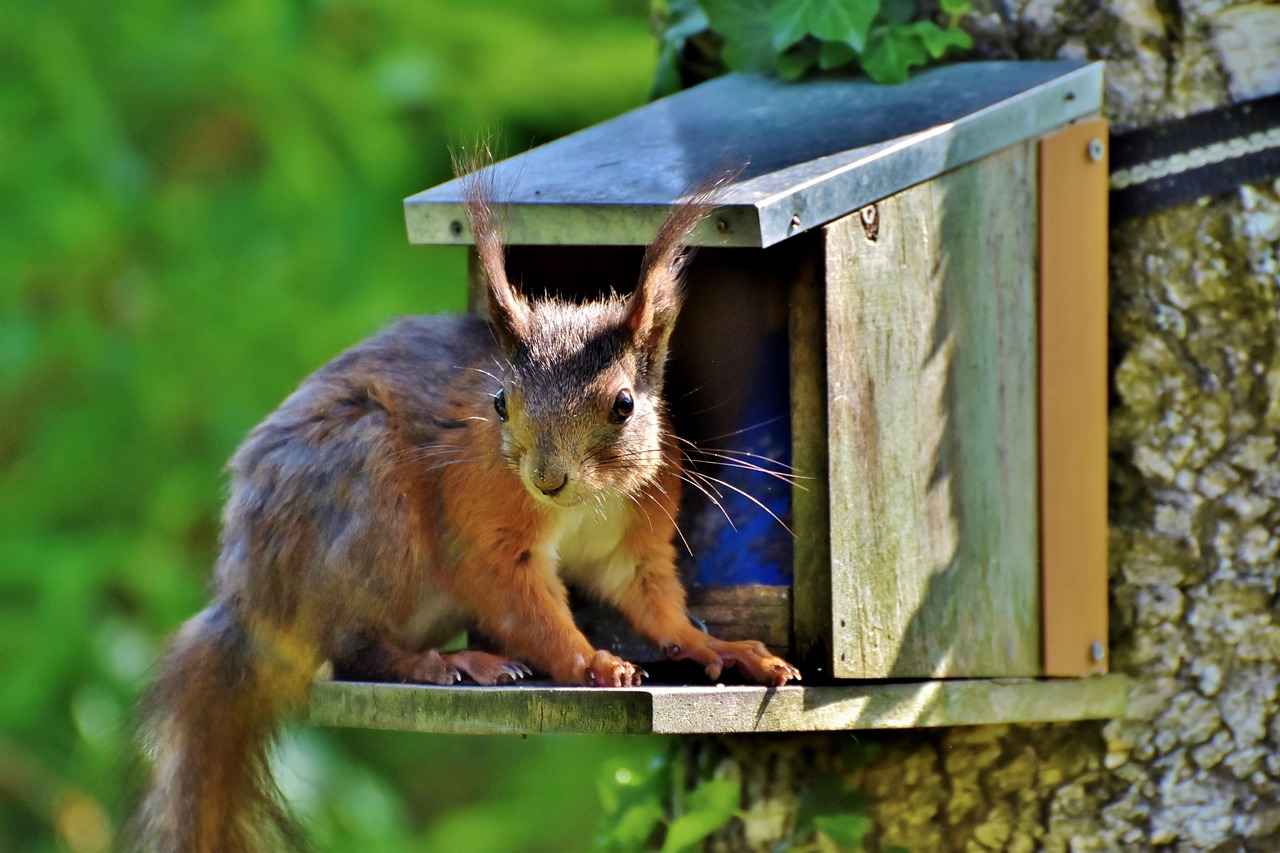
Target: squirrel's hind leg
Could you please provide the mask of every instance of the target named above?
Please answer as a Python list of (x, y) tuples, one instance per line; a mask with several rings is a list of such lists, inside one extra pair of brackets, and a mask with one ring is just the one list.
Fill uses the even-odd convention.
[(393, 644), (367, 635), (362, 635), (344, 642), (340, 651), (333, 658), (334, 677), (339, 680), (381, 682), (405, 682), (444, 685), (454, 684), (461, 680), (461, 672), (438, 651), (433, 649), (422, 652), (406, 652)]
[(488, 686), (500, 684), (514, 684), (531, 675), (533, 671), (523, 663), (488, 652), (476, 650), (468, 650), (442, 655), (445, 661), (469, 677), (478, 684)]
[(461, 681), (464, 674), (478, 684), (491, 686), (502, 683), (514, 683), (532, 674), (530, 668), (522, 663), (490, 652), (474, 650), (445, 653), (432, 649), (420, 652), (406, 652), (389, 642), (365, 635), (345, 644), (342, 653), (336, 656), (333, 662), (335, 678), (342, 680), (452, 685)]

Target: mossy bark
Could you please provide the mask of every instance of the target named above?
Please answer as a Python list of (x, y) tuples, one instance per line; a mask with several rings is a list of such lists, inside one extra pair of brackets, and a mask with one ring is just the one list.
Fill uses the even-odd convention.
[[(1062, 851), (1280, 849), (1280, 626), (1275, 618), (1280, 568), (1280, 457), (1276, 452), (1280, 413), (1280, 182), (1250, 186), (1113, 227), (1111, 237), (1111, 342), (1113, 399), (1110, 424), (1111, 604), (1113, 668), (1134, 678), (1130, 718), (1111, 722), (912, 731), (858, 736), (880, 751), (842, 749), (851, 736), (703, 739), (690, 746), (699, 772), (743, 779), (743, 820), (735, 820), (709, 843), (713, 850), (767, 850), (792, 831), (805, 791), (814, 779), (833, 772), (866, 795), (871, 826), (864, 849)], [(1117, 132), (1280, 90), (1272, 33), (1280, 32), (1280, 8), (1271, 4), (1161, 0), (1078, 2), (979, 0), (969, 24), (984, 58), (1077, 57), (1107, 59), (1107, 114)]]

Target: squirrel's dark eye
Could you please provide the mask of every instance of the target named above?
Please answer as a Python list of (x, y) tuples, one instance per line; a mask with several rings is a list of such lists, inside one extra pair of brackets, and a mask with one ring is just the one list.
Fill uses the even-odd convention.
[(494, 407), (501, 421), (508, 421), (508, 412), (504, 390), (499, 389), (493, 398)]
[(634, 402), (631, 393), (628, 389), (622, 389), (618, 393), (614, 401), (611, 414), (611, 420), (615, 423), (620, 424), (626, 421), (630, 416), (634, 410)]

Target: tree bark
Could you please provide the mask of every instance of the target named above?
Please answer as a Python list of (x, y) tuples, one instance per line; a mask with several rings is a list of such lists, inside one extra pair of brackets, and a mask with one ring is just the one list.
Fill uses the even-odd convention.
[[(1106, 723), (979, 727), (858, 735), (881, 750), (845, 750), (850, 734), (795, 738), (708, 738), (690, 745), (697, 773), (735, 776), (743, 781), (743, 814), (709, 842), (713, 850), (767, 850), (790, 833), (810, 781), (830, 772), (867, 796), (872, 827), (862, 844), (869, 851), (899, 846), (918, 851), (1277, 850), (1280, 844), (1280, 626), (1274, 618), (1280, 574), (1280, 465), (1276, 437), (1280, 422), (1280, 182), (1268, 182), (1116, 225), (1111, 232), (1111, 603), (1113, 668), (1134, 678), (1130, 718)], [(1107, 59), (1107, 115), (1118, 132), (1280, 90), (1280, 7), (1271, 4), (1158, 0), (980, 2), (970, 24), (980, 58), (1073, 58)]]

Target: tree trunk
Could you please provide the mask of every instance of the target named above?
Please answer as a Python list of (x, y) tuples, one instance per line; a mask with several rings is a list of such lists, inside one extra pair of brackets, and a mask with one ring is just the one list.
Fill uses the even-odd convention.
[[(1280, 573), (1280, 466), (1275, 435), (1280, 424), (1280, 182), (1251, 187), (1114, 226), (1111, 235), (1111, 600), (1113, 668), (1134, 678), (1130, 718), (1107, 723), (979, 727), (859, 735), (856, 741), (849, 734), (798, 738), (707, 738), (690, 745), (697, 773), (742, 778), (744, 820), (731, 822), (710, 842), (713, 849), (765, 851), (792, 832), (806, 789), (831, 773), (867, 797), (865, 849), (1111, 851), (1167, 846), (1176, 850), (1280, 850), (1280, 625), (1273, 619)], [(1088, 57), (1108, 60), (1106, 112), (1118, 132), (1276, 91), (1280, 6), (1163, 0), (1076, 2), (979, 0), (972, 24), (979, 56), (994, 58)]]

